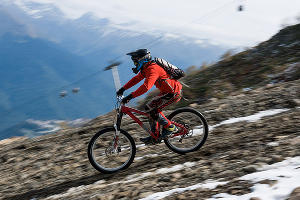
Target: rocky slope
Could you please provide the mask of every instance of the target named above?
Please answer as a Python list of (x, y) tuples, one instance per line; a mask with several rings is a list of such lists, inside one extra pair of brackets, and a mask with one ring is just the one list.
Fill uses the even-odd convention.
[[(134, 163), (126, 170), (116, 174), (108, 175), (99, 173), (89, 164), (86, 152), (88, 143), (93, 134), (103, 127), (112, 124), (113, 113), (98, 117), (83, 127), (75, 129), (65, 130), (55, 134), (33, 138), (13, 138), (0, 142), (0, 199), (14, 200), (19, 199), (106, 199), (160, 199), (158, 196), (164, 199), (207, 199), (221, 193), (226, 193), (230, 195), (244, 195), (251, 192), (252, 186), (258, 182), (267, 186), (277, 185), (276, 181), (267, 178), (256, 182), (242, 179), (239, 177), (256, 172), (260, 167), (280, 162), (290, 157), (295, 158), (300, 155), (300, 108), (300, 80), (290, 81), (291, 82), (271, 84), (250, 91), (246, 91), (218, 100), (214, 99), (202, 105), (190, 104), (196, 109), (202, 112), (206, 117), (211, 128), (206, 144), (198, 151), (184, 155), (179, 155), (172, 152), (162, 143), (155, 146), (142, 146), (138, 141), (138, 137), (143, 134), (141, 129), (128, 118), (123, 124), (123, 128), (131, 134), (139, 145)], [(272, 114), (253, 121), (253, 116), (270, 109), (275, 110)], [(224, 123), (225, 119), (252, 116), (252, 120), (241, 118), (234, 123)], [(298, 190), (294, 190), (293, 195), (296, 196)], [(291, 191), (295, 185), (291, 185)]]
[[(106, 199), (214, 199), (225, 196), (229, 199), (265, 199), (266, 195), (271, 199), (297, 199), (299, 195), (300, 135), (300, 122), (299, 35), (300, 24), (285, 29), (268, 41), (252, 49), (234, 56), (227, 57), (217, 64), (193, 73), (186, 77), (186, 81), (194, 88), (186, 93), (193, 101), (182, 101), (181, 105), (188, 105), (202, 112), (207, 118), (210, 128), (209, 136), (204, 146), (198, 151), (184, 155), (179, 155), (172, 152), (162, 143), (155, 146), (145, 146), (138, 143), (138, 138), (143, 135), (143, 130), (129, 119), (125, 117), (121, 127), (129, 132), (135, 139), (138, 147), (136, 157), (133, 164), (127, 169), (116, 174), (107, 175), (97, 172), (90, 164), (87, 157), (87, 145), (91, 137), (103, 127), (112, 125), (113, 112), (98, 117), (82, 127), (63, 130), (55, 134), (37, 137), (32, 139), (24, 138), (12, 138), (0, 141), (0, 199), (14, 200), (19, 199), (45, 199), (49, 200), (62, 199)], [(262, 193), (258, 193), (260, 187), (264, 187)], [(284, 178), (284, 190), (281, 189)], [(205, 101), (199, 100), (205, 96)]]
[[(285, 28), (268, 40), (254, 47), (234, 55), (230, 52), (225, 53), (220, 61), (214, 64), (208, 65), (202, 65), (200, 69), (194, 66), (186, 72), (189, 75), (180, 80), (190, 86), (190, 88), (184, 88), (184, 96), (190, 101), (182, 102), (177, 106), (182, 106), (187, 105), (193, 102), (198, 103), (202, 103), (206, 102), (211, 98), (221, 99), (244, 90), (254, 89), (271, 83), (275, 83), (287, 81), (296, 80), (300, 78), (300, 24), (296, 24)], [(155, 92), (140, 103), (142, 105), (155, 95)]]

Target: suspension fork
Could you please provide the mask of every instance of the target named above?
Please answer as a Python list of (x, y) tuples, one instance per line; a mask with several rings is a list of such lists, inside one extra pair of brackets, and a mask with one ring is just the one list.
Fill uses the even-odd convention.
[(115, 125), (114, 123), (115, 133), (113, 144), (113, 149), (114, 149), (118, 148), (118, 152), (120, 152), (120, 148), (119, 150), (120, 147), (118, 147), (119, 140), (120, 128), (123, 115), (123, 112), (121, 111), (117, 113), (117, 119)]
[(122, 111), (121, 111), (117, 113), (117, 119), (115, 125), (114, 123), (114, 127), (116, 131), (116, 135), (118, 136), (120, 131), (121, 121), (122, 121), (123, 113)]

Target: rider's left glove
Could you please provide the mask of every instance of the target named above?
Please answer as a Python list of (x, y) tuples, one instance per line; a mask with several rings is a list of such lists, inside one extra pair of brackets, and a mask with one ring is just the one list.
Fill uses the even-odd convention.
[(126, 104), (127, 103), (133, 98), (132, 95), (133, 94), (131, 94), (127, 96), (122, 99), (122, 103)]
[(121, 87), (116, 93), (117, 96), (122, 96), (125, 90), (125, 88)]

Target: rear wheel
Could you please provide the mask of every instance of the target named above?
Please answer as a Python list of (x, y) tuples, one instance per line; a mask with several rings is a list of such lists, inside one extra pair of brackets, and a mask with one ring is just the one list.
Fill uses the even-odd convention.
[[(184, 126), (186, 130), (187, 130), (185, 134), (176, 136), (172, 135), (165, 139), (164, 141), (168, 148), (177, 153), (182, 154), (198, 150), (205, 142), (208, 136), (208, 125), (206, 120), (204, 116), (198, 111), (191, 108), (182, 108), (176, 110), (170, 114), (167, 118), (172, 121), (179, 124)], [(178, 127), (180, 132), (185, 130), (184, 129)]]
[(95, 134), (90, 141), (88, 147), (88, 157), (90, 162), (94, 168), (103, 173), (112, 173), (128, 168), (133, 161), (136, 152), (136, 148), (135, 143), (132, 137), (124, 130), (120, 130), (120, 133), (118, 137), (115, 136), (115, 131), (114, 127), (110, 127), (102, 130)]

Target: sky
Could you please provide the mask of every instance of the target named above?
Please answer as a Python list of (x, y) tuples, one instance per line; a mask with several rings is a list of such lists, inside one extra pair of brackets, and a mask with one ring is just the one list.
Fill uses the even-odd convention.
[[(296, 16), (300, 17), (300, 0), (202, 0), (153, 0), (149, 1), (141, 0), (63, 0), (15, 0), (20, 2), (25, 1), (32, 1), (42, 3), (53, 3), (63, 11), (67, 17), (75, 19), (88, 12), (92, 13), (97, 17), (110, 19), (112, 25), (122, 29), (159, 35), (164, 35), (168, 37), (185, 37), (193, 39), (199, 44), (204, 44), (205, 40), (217, 45), (238, 46), (253, 46), (260, 42), (268, 39), (275, 34), (281, 29), (283, 24), (296, 24)], [(239, 5), (243, 5), (245, 11), (239, 12), (237, 9)]]

